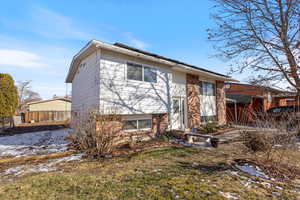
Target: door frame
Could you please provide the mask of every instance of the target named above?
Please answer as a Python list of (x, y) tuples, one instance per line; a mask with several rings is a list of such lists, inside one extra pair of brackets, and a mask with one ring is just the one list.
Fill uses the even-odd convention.
[[(184, 96), (173, 96), (172, 99), (171, 116), (171, 129), (177, 129), (182, 130), (186, 128), (187, 128), (187, 108), (186, 97)], [(179, 100), (179, 127), (174, 128), (174, 111), (173, 100), (175, 99)]]

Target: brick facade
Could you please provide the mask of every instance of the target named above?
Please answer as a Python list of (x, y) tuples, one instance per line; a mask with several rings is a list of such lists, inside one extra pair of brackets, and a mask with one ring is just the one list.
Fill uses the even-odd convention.
[(222, 125), (225, 124), (226, 124), (226, 101), (225, 86), (224, 82), (218, 81), (216, 83), (216, 94), (217, 110), (217, 114), (218, 124)]
[(165, 114), (153, 114), (152, 117), (152, 132), (155, 134), (161, 134), (166, 132), (169, 126), (169, 118), (167, 113), (163, 113)]
[(186, 80), (187, 86), (187, 105), (188, 123), (188, 127), (191, 128), (198, 128), (200, 125), (201, 120), (200, 115), (200, 95), (199, 80), (199, 76), (190, 74), (187, 74)]

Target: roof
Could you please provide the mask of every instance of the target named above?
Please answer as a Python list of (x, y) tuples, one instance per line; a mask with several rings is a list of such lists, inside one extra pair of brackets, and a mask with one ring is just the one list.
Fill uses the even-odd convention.
[(54, 98), (52, 99), (44, 100), (32, 102), (31, 102), (26, 105), (30, 105), (35, 104), (48, 102), (53, 101), (60, 100), (68, 102), (71, 102), (71, 100), (66, 98)]
[(273, 92), (279, 93), (292, 94), (293, 94), (293, 92), (287, 91), (282, 90), (267, 86), (259, 85), (252, 84), (248, 83), (234, 82), (226, 82), (226, 84), (244, 85), (247, 86), (259, 88), (265, 89), (263, 90)]
[(192, 73), (204, 73), (208, 75), (213, 76), (222, 80), (235, 81), (226, 75), (215, 72), (202, 68), (189, 64), (173, 59), (162, 56), (142, 50), (135, 48), (131, 47), (121, 43), (117, 43), (111, 44), (96, 40), (92, 40), (84, 46), (73, 58), (70, 67), (66, 80), (66, 83), (71, 83), (74, 77), (80, 63), (82, 59), (96, 51), (98, 48), (103, 49), (109, 50), (123, 54), (127, 55), (140, 57), (140, 58), (169, 65), (173, 67), (180, 68), (188, 70)]
[(131, 47), (121, 43), (116, 43), (113, 45), (118, 46), (124, 48), (141, 53), (143, 54), (152, 56), (158, 58), (170, 61), (176, 63), (184, 65), (191, 67), (195, 69), (201, 70), (218, 75), (220, 76), (229, 77), (229, 76), (218, 73), (202, 68), (192, 65), (186, 63), (173, 59), (162, 56), (152, 53), (142, 50), (140, 50), (136, 48)]

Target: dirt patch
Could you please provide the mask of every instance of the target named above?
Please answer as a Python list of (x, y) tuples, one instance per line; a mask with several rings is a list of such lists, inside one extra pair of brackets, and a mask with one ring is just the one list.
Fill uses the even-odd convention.
[(130, 144), (129, 143), (123, 144), (117, 147), (115, 151), (111, 154), (114, 156), (128, 156), (133, 155), (136, 153), (141, 152), (146, 150), (151, 149), (162, 147), (173, 146), (177, 146), (179, 145), (175, 144), (159, 139), (152, 139), (152, 140), (141, 142)]

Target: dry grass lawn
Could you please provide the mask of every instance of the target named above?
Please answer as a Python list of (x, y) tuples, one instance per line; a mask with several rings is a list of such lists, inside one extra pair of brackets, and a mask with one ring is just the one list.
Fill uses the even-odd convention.
[[(0, 199), (225, 199), (229, 198), (234, 199), (299, 199), (300, 193), (300, 183), (294, 182), (282, 183), (264, 180), (248, 176), (240, 172), (236, 173), (229, 163), (234, 159), (238, 158), (249, 157), (249, 155), (242, 153), (240, 144), (223, 144), (218, 149), (204, 150), (191, 147), (185, 147), (170, 145), (153, 148), (134, 153), (116, 157), (99, 160), (90, 160), (86, 159), (79, 162), (67, 163), (60, 165), (60, 171), (36, 174), (30, 174), (5, 183), (0, 183)], [(300, 152), (293, 152), (296, 163), (300, 164)]]

